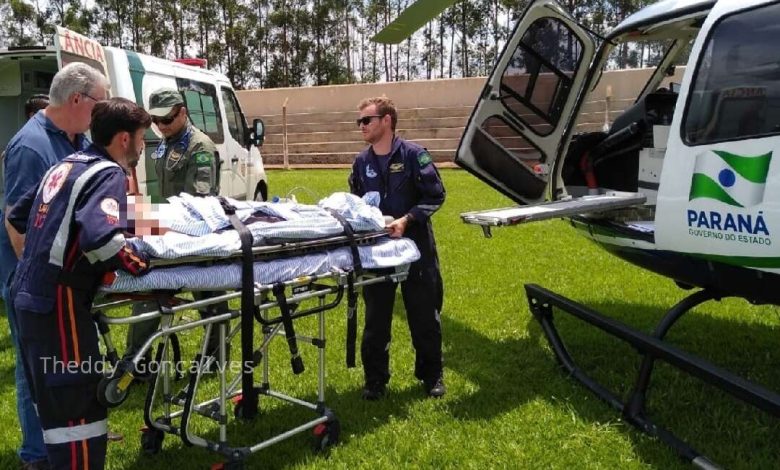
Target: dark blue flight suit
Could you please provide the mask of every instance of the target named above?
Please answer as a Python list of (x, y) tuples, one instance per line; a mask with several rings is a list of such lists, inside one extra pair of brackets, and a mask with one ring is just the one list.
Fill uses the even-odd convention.
[[(419, 145), (394, 137), (390, 155), (376, 156), (371, 146), (359, 154), (354, 162), (349, 180), (351, 192), (359, 196), (372, 191), (379, 192), (381, 213), (397, 218), (408, 215), (410, 219), (404, 234), (416, 243), (421, 255), (420, 259), (411, 265), (409, 277), (400, 285), (412, 340), (416, 353), (415, 376), (429, 384), (435, 382), (442, 374), (441, 328), (440, 315), (443, 299), (443, 286), (430, 216), (437, 211), (445, 199), (445, 189), (429, 153)], [(396, 286), (392, 281), (363, 287), (363, 295), (366, 306), (366, 316), (361, 352), (366, 385), (385, 385), (389, 380), (389, 345), (391, 338), (391, 325)]]
[(24, 366), (41, 423), (50, 464), (55, 469), (102, 469), (105, 463), (107, 423), (107, 409), (97, 401), (97, 385), (104, 370), (95, 326), (90, 312), (93, 299), (105, 272), (122, 269), (136, 275), (148, 271), (148, 259), (126, 244), (124, 233), (127, 227), (126, 210), (126, 175), (122, 168), (97, 146), (93, 145), (85, 151), (67, 157), (47, 172), (38, 188), (31, 189), (9, 212), (8, 219), (17, 231), (26, 234), (23, 254), (18, 264), (11, 291), (16, 309)]

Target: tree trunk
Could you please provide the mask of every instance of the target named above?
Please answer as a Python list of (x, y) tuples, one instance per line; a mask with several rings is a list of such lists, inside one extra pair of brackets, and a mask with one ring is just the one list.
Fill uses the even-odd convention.
[(445, 29), (444, 22), (440, 19), (438, 20), (439, 26), (439, 31), (440, 45), (439, 52), (440, 58), (439, 62), (440, 66), (440, 74), (439, 78), (444, 78), (444, 43)]
[(469, 76), (468, 58), (467, 29), (468, 26), (466, 22), (466, 7), (464, 3), (461, 6), (462, 38), (461, 36), (462, 58), (462, 66), (463, 68), (462, 73), (462, 77), (464, 78)]
[(346, 37), (345, 41), (346, 55), (346, 60), (348, 83), (353, 83), (351, 48), (350, 18), (349, 6), (348, 2), (345, 6), (345, 27)]
[[(383, 44), (384, 65), (385, 71), (385, 80), (388, 82), (392, 81), (391, 74), (391, 66), (388, 62), (388, 44)], [(385, 5), (385, 16), (384, 27), (389, 23), (389, 5)], [(392, 60), (392, 45), (391, 47), (389, 60)]]

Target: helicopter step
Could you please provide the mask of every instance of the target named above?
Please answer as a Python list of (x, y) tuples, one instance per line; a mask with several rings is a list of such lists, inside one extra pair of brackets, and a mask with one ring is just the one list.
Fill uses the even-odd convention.
[[(658, 438), (671, 447), (682, 457), (698, 467), (709, 469), (719, 467), (669, 431), (653, 423), (645, 414), (646, 395), (655, 360), (660, 360), (688, 374), (712, 385), (747, 403), (772, 415), (780, 417), (780, 394), (767, 389), (720, 368), (702, 359), (668, 344), (662, 340), (670, 328), (686, 313), (696, 306), (710, 300), (719, 300), (723, 297), (719, 293), (709, 290), (699, 290), (689, 295), (669, 310), (658, 324), (651, 336), (605, 316), (581, 304), (534, 284), (524, 284), (531, 312), (540, 325), (558, 361), (569, 374), (601, 399), (622, 413), (624, 418), (641, 431)], [(634, 387), (625, 401), (589, 376), (575, 364), (559, 334), (554, 323), (553, 306), (559, 311), (567, 313), (629, 344), (641, 354), (643, 358)]]

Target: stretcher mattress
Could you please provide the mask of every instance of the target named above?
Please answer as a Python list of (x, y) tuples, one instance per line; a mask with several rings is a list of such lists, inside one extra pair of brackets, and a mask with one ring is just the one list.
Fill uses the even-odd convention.
[[(278, 258), (254, 261), (254, 282), (268, 284), (290, 280), (300, 276), (325, 274), (334, 270), (351, 270), (354, 265), (350, 248), (344, 244), (344, 227), (328, 210), (334, 210), (358, 233), (381, 231), (384, 227), (384, 218), (378, 209), (365, 203), (362, 199), (347, 193), (336, 193), (319, 202), (317, 206), (289, 203), (261, 203), (230, 200), (253, 237), (255, 247), (279, 245), (281, 251)], [(233, 257), (240, 253), (241, 244), (238, 233), (230, 228), (230, 223), (216, 198), (197, 198), (184, 194), (170, 199), (167, 207), (161, 209), (167, 226), (174, 230), (161, 236), (147, 236), (130, 240), (136, 247), (154, 259), (166, 260), (166, 266), (154, 268), (143, 276), (135, 277), (122, 271), (116, 271), (113, 281), (102, 286), (101, 291), (107, 293), (145, 292), (159, 290), (220, 290), (235, 289), (241, 287), (241, 270), (240, 257), (227, 262), (226, 258)], [(357, 246), (363, 269), (383, 269), (407, 265), (419, 259), (419, 251), (410, 239), (381, 237), (374, 244)], [(323, 239), (322, 249), (314, 252), (310, 250), (299, 254), (288, 248), (292, 243)], [(328, 239), (339, 240), (338, 244), (329, 249)], [(204, 260), (211, 261), (210, 265), (205, 265)]]
[[(239, 262), (228, 264), (221, 264), (209, 266), (186, 265), (157, 268), (142, 276), (136, 277), (120, 271), (110, 285), (103, 286), (101, 290), (106, 293), (118, 293), (145, 292), (157, 290), (222, 290), (235, 289), (241, 287), (241, 266)], [(337, 249), (291, 257), (254, 262), (254, 280), (259, 283), (268, 284), (290, 280), (304, 275), (323, 275), (335, 269), (347, 270), (353, 267), (352, 256), (349, 246)], [(360, 259), (364, 269), (379, 269), (396, 267), (411, 263), (419, 259), (419, 253), (413, 241), (404, 238), (396, 239), (387, 238), (372, 245), (358, 247)]]

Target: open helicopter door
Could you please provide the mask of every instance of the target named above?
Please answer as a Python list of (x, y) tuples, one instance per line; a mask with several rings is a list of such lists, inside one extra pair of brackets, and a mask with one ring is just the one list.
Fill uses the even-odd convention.
[(530, 207), (517, 207), (462, 214), (464, 222), (486, 226), (506, 225), (641, 204), (645, 197), (638, 194), (615, 193), (543, 203), (560, 170), (567, 142), (567, 131), (574, 123), (573, 111), (576, 101), (588, 79), (589, 67), (595, 53), (595, 43), (586, 31), (582, 28), (552, 0), (535, 0), (527, 8), (515, 29), (484, 88), (459, 145), (455, 162), (520, 204), (537, 205)]

